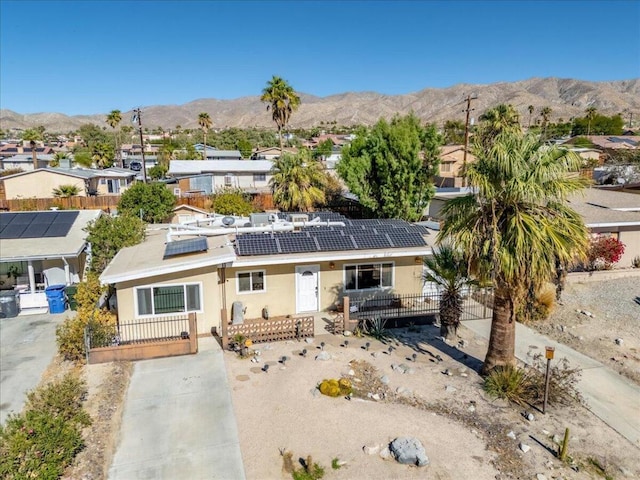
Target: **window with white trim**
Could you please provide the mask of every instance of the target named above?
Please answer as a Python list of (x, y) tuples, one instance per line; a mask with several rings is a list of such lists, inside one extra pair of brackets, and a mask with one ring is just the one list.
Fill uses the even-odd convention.
[(345, 290), (350, 291), (354, 290), (375, 289), (393, 286), (393, 263), (375, 263), (369, 264), (349, 265), (345, 266), (344, 273), (345, 277), (344, 282)]
[(265, 272), (264, 270), (256, 270), (258, 271), (242, 272), (238, 272), (236, 276), (237, 278), (237, 289), (238, 293), (264, 292), (266, 291)]
[(233, 186), (233, 182), (234, 178), (233, 174), (226, 174), (224, 177), (224, 183), (226, 187), (230, 187)]
[(137, 316), (146, 316), (180, 313), (198, 312), (201, 311), (202, 300), (201, 295), (201, 283), (194, 284), (172, 285), (162, 285), (136, 288), (137, 312)]
[(266, 174), (264, 173), (255, 173), (254, 172), (253, 177), (254, 182), (262, 182), (266, 181)]

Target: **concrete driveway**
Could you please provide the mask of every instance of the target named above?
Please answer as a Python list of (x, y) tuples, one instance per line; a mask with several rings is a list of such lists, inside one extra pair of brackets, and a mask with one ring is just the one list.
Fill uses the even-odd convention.
[(234, 412), (221, 347), (212, 337), (199, 339), (199, 354), (141, 361), (135, 363), (125, 403), (119, 441), (108, 476), (109, 480), (162, 479), (208, 479), (241, 480), (245, 479)]
[(22, 411), (26, 398), (26, 393), (36, 387), (39, 383), (43, 373), (54, 357), (57, 349), (55, 334), (55, 329), (70, 313), (66, 312), (61, 314), (40, 314), (0, 319), (0, 423), (4, 424), (9, 412), (18, 413)]

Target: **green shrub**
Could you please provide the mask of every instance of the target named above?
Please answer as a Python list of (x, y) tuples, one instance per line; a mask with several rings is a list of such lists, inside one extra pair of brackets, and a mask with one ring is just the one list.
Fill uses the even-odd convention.
[(518, 404), (524, 404), (530, 397), (530, 387), (529, 376), (525, 370), (511, 365), (495, 367), (484, 380), (484, 389), (490, 397), (505, 399)]
[(86, 393), (85, 384), (74, 374), (67, 374), (63, 379), (30, 392), (25, 409), (21, 415), (9, 415), (5, 426), (0, 426), (0, 477), (8, 480), (34, 478), (50, 479), (60, 477), (76, 455), (84, 446), (81, 432), (83, 427), (90, 424), (90, 418), (81, 406)]

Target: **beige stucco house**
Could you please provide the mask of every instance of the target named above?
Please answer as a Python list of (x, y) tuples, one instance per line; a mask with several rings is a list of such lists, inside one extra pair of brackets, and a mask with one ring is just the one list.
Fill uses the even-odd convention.
[[(461, 173), (464, 163), (464, 145), (446, 145), (441, 148), (439, 171), (434, 180), (435, 186), (442, 188), (458, 188), (463, 186), (463, 180)], [(467, 151), (467, 163), (475, 162), (475, 157)]]
[[(280, 222), (263, 227), (229, 228), (203, 230), (208, 236), (197, 237), (197, 232), (157, 230), (150, 231), (144, 243), (121, 250), (101, 275), (101, 282), (116, 287), (119, 318), (123, 321), (194, 312), (198, 315), (198, 332), (205, 333), (214, 328), (220, 330), (224, 311), (227, 319), (258, 319), (267, 312), (270, 317), (322, 312), (336, 307), (346, 295), (355, 301), (372, 298), (381, 294), (422, 292), (422, 257), (431, 253), (432, 236), (423, 228), (399, 221), (352, 220), (333, 214), (333, 225), (295, 226), (290, 222)], [(172, 305), (168, 307), (165, 299), (170, 297)], [(177, 241), (167, 243), (168, 236)]]
[[(262, 193), (270, 191), (269, 182), (272, 176), (271, 171), (274, 162), (267, 160), (189, 160), (185, 161), (179, 160), (171, 160), (168, 175), (178, 179), (181, 192), (185, 189), (183, 178), (196, 176), (207, 180), (208, 184), (197, 183), (197, 188), (204, 193), (209, 193), (224, 189), (239, 189), (251, 193)], [(194, 190), (193, 186), (189, 186), (190, 190)]]
[(54, 190), (67, 185), (76, 186), (78, 191), (77, 196), (121, 194), (134, 182), (136, 173), (129, 170), (117, 168), (110, 168), (102, 170), (78, 168), (56, 168), (40, 168), (36, 170), (11, 175), (1, 178), (0, 181), (3, 185), (4, 198), (8, 200), (30, 198), (49, 198), (54, 197)]

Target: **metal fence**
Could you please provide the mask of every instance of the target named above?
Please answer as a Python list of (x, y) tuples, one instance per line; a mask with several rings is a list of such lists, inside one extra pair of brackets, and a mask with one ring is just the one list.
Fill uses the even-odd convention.
[(188, 315), (155, 318), (142, 321), (128, 322), (120, 322), (116, 325), (107, 326), (90, 323), (85, 330), (85, 343), (88, 351), (93, 348), (172, 340), (189, 338), (190, 332)]
[[(436, 316), (439, 312), (441, 293), (435, 292), (430, 293), (377, 295), (370, 297), (350, 298), (350, 307), (349, 318), (354, 319), (370, 319), (376, 317), (380, 317), (385, 319), (400, 318)], [(463, 296), (463, 312), (461, 320), (481, 319), (491, 317), (492, 293), (489, 289), (473, 289)]]

